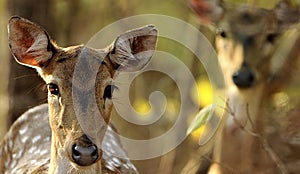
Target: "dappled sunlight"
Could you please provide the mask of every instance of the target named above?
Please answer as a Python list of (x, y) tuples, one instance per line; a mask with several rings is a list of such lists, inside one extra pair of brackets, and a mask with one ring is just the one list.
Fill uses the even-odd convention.
[[(201, 76), (201, 77), (197, 79), (197, 86), (194, 86), (192, 91), (191, 92), (191, 96), (193, 99), (195, 103), (200, 103), (200, 106), (203, 107), (208, 105), (212, 103), (213, 101), (213, 91), (210, 82), (207, 77), (205, 77)], [(198, 93), (198, 97), (197, 95)]]
[(149, 112), (150, 111), (151, 107), (147, 100), (141, 98), (137, 98), (137, 100), (136, 98), (133, 104), (133, 106), (137, 113), (138, 112), (141, 116)]

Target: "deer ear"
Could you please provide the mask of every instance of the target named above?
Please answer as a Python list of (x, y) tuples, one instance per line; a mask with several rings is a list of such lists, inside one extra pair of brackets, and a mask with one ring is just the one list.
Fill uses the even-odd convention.
[(195, 12), (203, 23), (210, 24), (216, 24), (222, 17), (224, 13), (225, 7), (224, 9), (222, 0), (188, 0), (190, 6)]
[(19, 17), (12, 17), (9, 21), (8, 27), (8, 31), (9, 45), (12, 53), (18, 62), (25, 65), (33, 67), (41, 67), (52, 57), (53, 51), (53, 46), (46, 31), (39, 26), (23, 18)]
[(297, 8), (293, 8), (289, 2), (288, 0), (282, 0), (275, 6), (274, 11), (276, 18), (280, 27), (280, 29), (285, 29), (295, 24), (300, 22), (300, 7), (298, 4)]
[(151, 25), (146, 26), (126, 32), (117, 37), (114, 43), (113, 49), (110, 53), (110, 58), (113, 64), (117, 66), (119, 71), (136, 71), (142, 69), (150, 60), (153, 55), (156, 46), (157, 38), (157, 31), (155, 27)]

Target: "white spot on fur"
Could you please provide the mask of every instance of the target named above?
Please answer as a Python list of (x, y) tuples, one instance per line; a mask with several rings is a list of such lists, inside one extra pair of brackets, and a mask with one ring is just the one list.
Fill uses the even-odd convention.
[(40, 155), (44, 155), (50, 152), (49, 151), (48, 149), (45, 149), (40, 151)]
[(21, 142), (24, 143), (28, 140), (29, 137), (28, 136), (24, 136), (21, 138)]
[(29, 153), (33, 153), (37, 148), (36, 146), (32, 146), (28, 151)]
[(114, 166), (119, 167), (121, 166), (121, 162), (118, 158), (114, 157), (113, 156), (112, 160), (114, 164)]
[(124, 164), (123, 166), (127, 169), (131, 169), (130, 168), (128, 164)]
[(105, 165), (107, 169), (109, 169), (111, 171), (115, 171), (116, 169), (109, 163), (106, 165)]
[(15, 157), (16, 159), (20, 159), (23, 153), (23, 149), (21, 150), (19, 150)]
[(11, 150), (12, 149), (14, 144), (12, 140), (9, 140), (8, 142), (8, 146)]
[(4, 164), (5, 168), (7, 168), (11, 161), (11, 159), (12, 158), (8, 157), (5, 162)]
[(16, 173), (23, 173), (23, 172), (22, 168), (18, 168), (20, 169), (16, 170)]
[(50, 137), (47, 137), (42, 140), (45, 142), (49, 142), (50, 141)]
[(34, 115), (33, 119), (35, 120), (40, 118), (41, 115), (39, 114), (35, 114), (37, 115)]
[(37, 141), (41, 139), (41, 135), (39, 135), (35, 136), (32, 140), (32, 143), (36, 143)]
[[(26, 114), (22, 115), (19, 119), (19, 121), (23, 121), (28, 119), (28, 114)], [(29, 111), (30, 111), (30, 110), (29, 109)]]
[(23, 153), (23, 150), (19, 150), (18, 152), (13, 154), (12, 157), (13, 160), (15, 161), (20, 159)]
[[(16, 168), (13, 168), (10, 173), (17, 173), (17, 170), (20, 170)], [(22, 173), (22, 172), (21, 171), (21, 173)]]
[(17, 160), (12, 160), (10, 167), (10, 168), (14, 168), (16, 166), (17, 162)]
[(37, 163), (37, 160), (34, 159), (29, 162), (32, 164), (32, 165)]
[(28, 126), (24, 126), (23, 128), (19, 130), (19, 134), (22, 135), (25, 133), (26, 133), (27, 129), (28, 131)]
[(4, 152), (7, 152), (8, 151), (7, 146), (4, 146)]
[(32, 153), (36, 155), (40, 154), (41, 150), (39, 149), (36, 150)]

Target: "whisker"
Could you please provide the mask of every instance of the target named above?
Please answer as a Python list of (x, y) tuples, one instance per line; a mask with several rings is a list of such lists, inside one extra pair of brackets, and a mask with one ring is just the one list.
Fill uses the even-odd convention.
[(27, 94), (29, 94), (35, 91), (40, 91), (38, 90), (45, 91), (46, 87), (47, 86), (43, 83), (39, 83), (39, 84), (33, 87), (29, 90), (28, 89)]
[(131, 85), (129, 83), (116, 81), (112, 81), (112, 85), (113, 84), (117, 86), (128, 85)]
[(16, 80), (17, 80), (30, 77), (37, 77), (37, 75), (35, 74), (26, 74), (28, 75), (17, 76), (19, 77), (14, 77), (11, 79)]
[(122, 100), (117, 99), (113, 99), (113, 102), (117, 104), (119, 104), (123, 106), (129, 105), (131, 105), (126, 102), (122, 102)]
[(40, 100), (39, 104), (43, 104), (48, 102), (47, 98), (43, 98), (45, 99), (41, 99), (41, 102)]

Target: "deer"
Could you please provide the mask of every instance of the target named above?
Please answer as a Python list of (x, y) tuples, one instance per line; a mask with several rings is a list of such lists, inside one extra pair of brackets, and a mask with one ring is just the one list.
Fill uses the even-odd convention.
[(154, 53), (156, 47), (158, 31), (155, 26), (149, 25), (128, 31), (118, 36), (112, 44), (103, 49), (95, 49), (83, 45), (71, 46), (66, 48), (58, 46), (41, 26), (19, 16), (14, 16), (9, 19), (8, 30), (9, 46), (12, 54), (18, 63), (35, 69), (47, 84), (48, 94), (48, 103), (30, 109), (21, 116), (11, 127), (0, 146), (0, 173), (79, 173), (105, 173), (114, 174), (121, 173), (128, 174), (139, 173), (130, 161), (122, 145), (116, 129), (110, 121), (113, 104), (112, 98), (114, 89), (118, 89), (112, 81), (120, 72), (132, 72), (140, 70), (147, 65)]
[(288, 1), (282, 0), (272, 9), (266, 9), (258, 7), (254, 4), (232, 4), (226, 3), (221, 0), (188, 0), (190, 6), (203, 25), (209, 26), (216, 32), (214, 42), (220, 66), (223, 72), (225, 83), (225, 91), (226, 95), (224, 113), (219, 130), (214, 143), (211, 165), (209, 166), (208, 173), (241, 173), (245, 174), (250, 173), (286, 173), (288, 172), (284, 165), (278, 156), (269, 146), (265, 138), (267, 122), (267, 115), (264, 111), (264, 106), (268, 101), (271, 95), (277, 91), (286, 83), (293, 72), (293, 66), (299, 58), (299, 53), (300, 36), (295, 42), (279, 68), (276, 72), (272, 68), (272, 63), (276, 50), (280, 45), (280, 38), (291, 28), (300, 22), (300, 7), (293, 8)]

